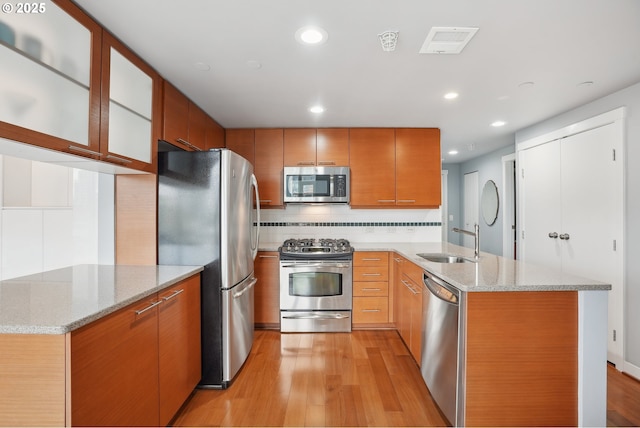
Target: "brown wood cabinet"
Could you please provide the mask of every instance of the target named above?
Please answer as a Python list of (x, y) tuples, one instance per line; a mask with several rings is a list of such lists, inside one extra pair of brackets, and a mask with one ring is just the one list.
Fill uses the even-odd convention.
[(225, 148), (225, 131), (223, 127), (219, 124), (211, 117), (207, 115), (206, 118), (206, 124), (205, 135), (206, 139), (205, 150), (208, 150), (216, 148)]
[(345, 166), (349, 165), (349, 130), (345, 128), (322, 128), (316, 129), (305, 128), (301, 129), (284, 129), (284, 166)]
[(578, 309), (578, 291), (557, 292), (534, 291), (530, 292), (466, 292), (465, 389), (465, 426), (575, 426), (579, 423), (578, 351), (579, 325)]
[(255, 129), (255, 158), (254, 169), (259, 188), (260, 200), (260, 204), (262, 208), (278, 207), (283, 207), (283, 179), (284, 129)]
[(177, 284), (168, 289), (137, 302), (71, 333), (70, 346), (70, 374), (71, 424), (81, 426), (109, 425), (114, 426), (153, 426), (166, 425), (200, 380), (200, 275), (196, 275)]
[(349, 166), (349, 129), (345, 128), (319, 128), (317, 131), (316, 158), (316, 162), (318, 166)]
[(387, 252), (363, 252), (354, 252), (353, 269), (353, 324), (354, 328), (375, 324), (379, 325), (389, 323), (389, 265)]
[(393, 262), (395, 297), (394, 319), (396, 327), (411, 354), (414, 358), (418, 365), (420, 365), (421, 359), (422, 327), (422, 268), (421, 268), (398, 254), (394, 253), (392, 257)]
[(393, 128), (353, 128), (349, 130), (350, 136), (349, 146), (351, 187), (351, 207), (355, 208), (362, 207), (392, 207), (396, 205), (395, 162), (395, 133)]
[(407, 282), (406, 287), (411, 293), (407, 294), (408, 300), (404, 305), (403, 310), (408, 312), (409, 336), (408, 346), (411, 353), (418, 365), (421, 363), (421, 355), (423, 314), (422, 301), (424, 288), (422, 284), (422, 268), (411, 262), (407, 262), (403, 266), (402, 280)]
[(200, 298), (200, 276), (196, 275), (169, 288), (157, 294), (162, 303), (159, 307), (158, 331), (159, 335), (159, 388), (160, 426), (166, 426), (184, 403), (200, 380), (201, 376), (201, 359)]
[(284, 130), (284, 166), (316, 166), (316, 148), (317, 142), (316, 129), (303, 128), (305, 129), (288, 128)]
[(440, 130), (436, 128), (401, 128), (395, 130), (396, 183), (396, 204), (400, 206), (417, 207), (438, 207), (441, 203), (441, 167), (440, 144)]
[(225, 129), (225, 147), (233, 151), (248, 160), (253, 165), (255, 165), (255, 129)]
[(258, 252), (255, 262), (255, 276), (258, 281), (255, 286), (255, 305), (254, 322), (257, 327), (279, 329), (280, 317), (279, 292), (280, 288), (279, 279), (279, 256), (278, 252)]
[(185, 150), (208, 150), (212, 148), (224, 147), (224, 129), (198, 106), (189, 99), (168, 81), (164, 81), (163, 96), (163, 126), (162, 139)]
[(71, 421), (74, 426), (122, 425), (139, 426), (159, 425), (158, 376), (158, 308), (151, 306), (159, 301), (155, 294), (141, 302), (138, 302), (71, 333)]
[(435, 208), (441, 204), (441, 178), (440, 133), (437, 128), (401, 128), (397, 129), (381, 128), (368, 129), (359, 128), (350, 130), (351, 201), (351, 206), (355, 208), (396, 207), (423, 208)]

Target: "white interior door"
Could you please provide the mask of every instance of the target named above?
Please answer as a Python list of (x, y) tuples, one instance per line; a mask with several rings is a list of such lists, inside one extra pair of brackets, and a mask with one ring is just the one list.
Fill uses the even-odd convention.
[[(470, 231), (474, 231), (474, 225), (479, 223), (479, 186), (478, 171), (464, 174), (464, 220), (463, 229)], [(463, 233), (463, 245), (466, 247), (473, 248), (475, 244), (474, 237)]]
[[(613, 153), (616, 130), (612, 123), (595, 129), (568, 137), (562, 140), (561, 152), (562, 162), (562, 213), (563, 217), (562, 234), (567, 239), (561, 240), (563, 267), (564, 272), (590, 278), (612, 284), (612, 289), (609, 295), (609, 360), (615, 364), (622, 363), (622, 330), (623, 326), (622, 311), (623, 298), (622, 257), (622, 198), (623, 186), (617, 180), (621, 176), (622, 162), (614, 159)], [(613, 335), (614, 329), (617, 333), (615, 341)]]
[(555, 140), (520, 152), (521, 240), (519, 259), (529, 263), (538, 264), (560, 270), (562, 269), (561, 250), (559, 236), (562, 232), (561, 227), (562, 214), (561, 209), (560, 161), (560, 140)]
[[(562, 270), (563, 272), (601, 281), (613, 285), (608, 295), (608, 360), (616, 365), (619, 370), (624, 370), (624, 150), (623, 126), (621, 121), (609, 121), (589, 126), (592, 122), (585, 121), (580, 132), (568, 133), (547, 142), (520, 150), (518, 154), (519, 170), (519, 217), (521, 235), (519, 259), (524, 261)], [(549, 232), (554, 236), (557, 232), (557, 238), (549, 238)]]

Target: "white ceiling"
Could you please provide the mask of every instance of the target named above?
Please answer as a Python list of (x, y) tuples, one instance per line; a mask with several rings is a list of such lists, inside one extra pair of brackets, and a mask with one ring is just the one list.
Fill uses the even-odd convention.
[[(513, 143), (515, 131), (640, 81), (640, 0), (201, 0), (75, 0), (82, 7), (226, 128), (247, 127), (437, 127), (441, 129), (444, 162), (460, 162)], [(478, 31), (460, 55), (418, 54), (431, 27), (480, 27)], [(314, 24), (326, 29), (329, 39), (320, 46), (301, 46), (293, 36), (300, 27)], [(377, 35), (388, 30), (400, 31), (395, 52), (383, 52)], [(327, 109), (321, 116), (310, 113), (308, 107), (319, 102)], [(443, 95), (452, 90), (460, 93), (456, 100), (444, 100)], [(508, 123), (499, 129), (489, 125), (497, 119)], [(196, 62), (210, 65), (208, 72), (197, 69)], [(456, 157), (446, 154), (451, 148), (461, 151)], [(535, 83), (523, 88), (523, 82)], [(257, 61), (262, 67), (251, 67)]]

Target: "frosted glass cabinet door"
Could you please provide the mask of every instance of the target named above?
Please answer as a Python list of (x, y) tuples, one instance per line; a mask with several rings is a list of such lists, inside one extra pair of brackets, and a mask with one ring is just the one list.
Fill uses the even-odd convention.
[[(157, 130), (159, 124), (154, 119), (157, 111), (159, 76), (150, 68), (109, 34), (105, 34), (103, 42), (103, 94), (108, 93), (108, 99), (102, 99), (103, 119), (101, 126), (101, 145), (105, 160), (125, 165), (134, 168), (153, 171), (155, 146), (158, 137)], [(109, 112), (105, 121), (105, 110)]]
[[(51, 136), (83, 146), (97, 145), (97, 138), (98, 125), (90, 123), (90, 117), (97, 117), (99, 93), (93, 91), (99, 82), (99, 69), (92, 74), (92, 60), (95, 46), (99, 49), (100, 34), (98, 25), (66, 1), (61, 1), (71, 14), (53, 2), (37, 3), (45, 9), (40, 13), (23, 14), (9, 13), (0, 15), (0, 24), (3, 28), (0, 44), (0, 63), (2, 67), (2, 78), (0, 82), (0, 122), (4, 122), (1, 132), (3, 136), (15, 139), (15, 135), (5, 133), (6, 123), (42, 134), (41, 138), (22, 137), (26, 142), (68, 149), (69, 143), (51, 141), (49, 145), (42, 137)], [(95, 135), (89, 131), (93, 127)]]

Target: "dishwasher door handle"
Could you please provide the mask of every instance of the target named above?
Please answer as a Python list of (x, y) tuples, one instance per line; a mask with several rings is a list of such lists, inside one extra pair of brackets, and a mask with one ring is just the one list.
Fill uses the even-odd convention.
[(423, 272), (423, 281), (428, 290), (436, 297), (450, 304), (459, 305), (459, 293), (451, 286), (447, 284), (442, 280), (426, 272)]

